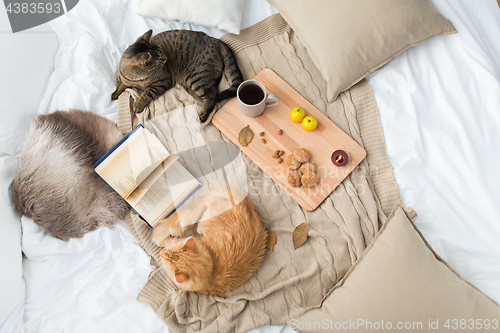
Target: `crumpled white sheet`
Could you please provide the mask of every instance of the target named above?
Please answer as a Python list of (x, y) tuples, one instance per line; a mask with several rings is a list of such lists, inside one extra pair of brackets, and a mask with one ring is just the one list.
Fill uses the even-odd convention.
[(487, 295), (500, 302), (500, 179), (498, 171), (500, 163), (500, 41), (500, 9), (496, 0), (432, 0), (438, 10), (454, 24), (458, 34), (435, 38), (403, 53), (381, 69), (371, 74), (368, 79), (373, 90), (380, 113), (389, 156), (405, 204), (414, 208), (418, 214), (416, 223), (433, 249), (463, 277), (478, 287)]
[(123, 221), (111, 228), (101, 228), (91, 232), (81, 239), (73, 239), (68, 242), (61, 241), (45, 233), (30, 219), (22, 217), (23, 233), (23, 251), (26, 256), (23, 266), (24, 275), (27, 286), (25, 308), (25, 332), (164, 332), (165, 326), (158, 322), (157, 317), (148, 307), (134, 300), (150, 271), (149, 258), (129, 232)]

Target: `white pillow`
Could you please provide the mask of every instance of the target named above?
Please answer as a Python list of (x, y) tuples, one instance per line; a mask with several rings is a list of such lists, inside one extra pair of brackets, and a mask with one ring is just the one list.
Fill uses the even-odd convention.
[(245, 0), (191, 0), (187, 1), (173, 0), (142, 0), (137, 11), (138, 15), (177, 21), (210, 27), (214, 27), (232, 33), (239, 34), (241, 26), (243, 11)]
[(9, 189), (11, 183), (14, 179), (18, 164), (17, 158), (0, 153), (0, 210), (2, 213), (2, 218), (0, 218), (0, 265), (1, 269), (0, 278), (0, 317), (0, 332), (21, 332), (23, 327), (23, 323), (25, 292), (25, 285), (23, 277), (22, 265), (21, 234), (21, 219), (19, 214), (15, 210), (11, 197)]

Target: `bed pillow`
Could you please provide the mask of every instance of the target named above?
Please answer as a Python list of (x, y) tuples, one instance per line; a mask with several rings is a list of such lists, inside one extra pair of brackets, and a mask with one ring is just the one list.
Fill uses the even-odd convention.
[(25, 295), (25, 285), (23, 277), (22, 264), (21, 235), (21, 219), (19, 214), (15, 210), (11, 197), (9, 189), (10, 185), (14, 179), (18, 164), (17, 158), (0, 153), (0, 209), (2, 213), (0, 220), (0, 313), (0, 332), (21, 332), (23, 328), (23, 322)]
[(176, 21), (217, 28), (232, 33), (239, 34), (241, 26), (243, 11), (245, 0), (192, 0), (188, 1), (170, 0), (142, 0), (137, 11), (138, 15)]
[[(469, 332), (480, 331), (488, 325), (490, 330), (500, 327), (500, 308), (497, 303), (486, 296), (474, 286), (463, 279), (429, 247), (416, 227), (407, 216), (402, 208), (398, 207), (360, 258), (324, 301), (321, 308), (311, 310), (301, 317), (289, 320), (288, 325), (300, 332), (323, 332), (327, 329), (337, 332), (358, 330), (363, 331), (391, 331), (395, 330), (412, 332), (423, 331), (436, 332), (465, 331)], [(397, 327), (398, 323), (402, 323), (403, 327)]]
[(320, 0), (314, 1), (292, 0), (268, 0), (279, 12), (295, 32), (307, 49), (309, 54), (327, 82), (327, 97), (329, 102), (335, 100), (340, 92), (348, 89), (370, 73), (383, 65), (407, 49), (435, 37), (457, 32), (452, 23), (441, 15), (429, 0), (379, 0), (375, 1), (357, 0)]

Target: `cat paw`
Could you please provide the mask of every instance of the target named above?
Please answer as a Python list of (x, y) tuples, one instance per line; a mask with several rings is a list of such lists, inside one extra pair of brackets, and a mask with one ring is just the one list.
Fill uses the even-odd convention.
[(199, 115), (199, 119), (200, 123), (205, 123), (209, 117), (209, 113), (202, 113)]
[(157, 230), (154, 230), (151, 239), (157, 246), (162, 247), (166, 247), (171, 243), (174, 238), (173, 234), (172, 236), (168, 231), (163, 230), (163, 232), (154, 232)]
[(146, 106), (141, 103), (137, 103), (139, 102), (138, 101), (134, 102), (133, 107), (133, 112), (135, 113), (139, 113), (143, 111), (145, 107)]
[(181, 227), (172, 226), (168, 225), (164, 225), (159, 224), (153, 231), (152, 235), (152, 239), (156, 244), (160, 245), (162, 241), (170, 237), (181, 237), (183, 234), (183, 228)]
[(167, 248), (175, 241), (175, 238), (170, 236), (160, 240), (152, 239), (156, 244), (156, 245), (160, 247)]
[(114, 91), (116, 92), (113, 92), (111, 96), (111, 100), (117, 100), (120, 94), (120, 93), (117, 92), (119, 91)]
[(151, 237), (152, 242), (156, 244), (157, 246), (161, 246), (160, 243), (165, 239), (163, 238), (158, 237), (153, 234), (152, 239)]

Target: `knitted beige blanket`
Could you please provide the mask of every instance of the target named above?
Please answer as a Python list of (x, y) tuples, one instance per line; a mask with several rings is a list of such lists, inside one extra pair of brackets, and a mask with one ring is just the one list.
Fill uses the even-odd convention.
[[(402, 204), (391, 166), (386, 155), (384, 138), (375, 101), (370, 87), (365, 80), (345, 92), (333, 103), (326, 102), (326, 84), (300, 41), (280, 15), (276, 14), (236, 35), (228, 35), (221, 37), (234, 51), (245, 79), (252, 78), (265, 68), (270, 68), (313, 104), (368, 151), (366, 158), (314, 212), (306, 212), (246, 156), (241, 157), (245, 168), (238, 170), (246, 181), (248, 194), (267, 229), (276, 233), (277, 241), (273, 251), (268, 251), (261, 268), (247, 283), (222, 297), (180, 292), (160, 267), (159, 249), (150, 239), (151, 230), (133, 213), (125, 219), (128, 227), (151, 258), (153, 270), (136, 300), (149, 305), (173, 332), (243, 332), (265, 325), (282, 325), (290, 318), (296, 318), (313, 308), (322, 307), (322, 301), (356, 261), (395, 207)], [(140, 122), (153, 131), (173, 153), (217, 142), (228, 141), (211, 123), (202, 128), (195, 118), (198, 102), (180, 88), (174, 88), (154, 102), (140, 114), (131, 114), (130, 104), (138, 94), (131, 89), (120, 95), (117, 122), (123, 133), (127, 133)], [(295, 250), (292, 243), (292, 231), (302, 222), (307, 222), (308, 238), (304, 245)], [(212, 156), (205, 157), (209, 166)], [(221, 88), (228, 84), (222, 81)]]

